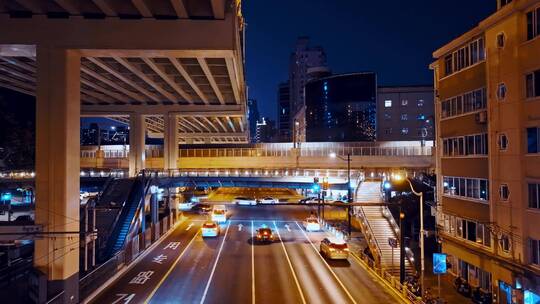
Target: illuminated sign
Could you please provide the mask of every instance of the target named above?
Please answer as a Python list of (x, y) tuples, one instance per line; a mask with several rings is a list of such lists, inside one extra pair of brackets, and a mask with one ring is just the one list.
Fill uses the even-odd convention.
[(447, 270), (447, 266), (446, 261), (447, 255), (442, 253), (433, 253), (433, 273), (436, 274), (446, 274)]

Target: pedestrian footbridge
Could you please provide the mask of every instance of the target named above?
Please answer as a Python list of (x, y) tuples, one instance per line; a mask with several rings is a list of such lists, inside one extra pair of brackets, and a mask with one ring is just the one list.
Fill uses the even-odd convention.
[[(239, 169), (261, 170), (270, 169), (346, 169), (348, 165), (347, 157), (350, 156), (350, 167), (375, 174), (389, 171), (393, 169), (400, 169), (425, 171), (434, 167), (434, 148), (431, 141), (422, 146), (419, 142), (372, 142), (368, 143), (303, 143), (297, 148), (291, 143), (271, 143), (248, 145), (225, 146), (221, 145), (195, 146), (183, 145), (178, 151), (178, 159), (174, 167), (165, 168), (162, 145), (146, 145), (144, 164), (146, 169), (212, 169), (228, 169), (232, 170)], [(130, 162), (129, 145), (110, 145), (108, 146), (87, 146), (81, 147), (81, 168), (92, 169), (128, 169)]]

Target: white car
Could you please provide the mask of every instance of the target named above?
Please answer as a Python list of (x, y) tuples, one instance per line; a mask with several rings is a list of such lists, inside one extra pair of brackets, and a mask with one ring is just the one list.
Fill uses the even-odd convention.
[(298, 201), (299, 204), (318, 204), (319, 202), (320, 201), (316, 198), (312, 197), (308, 198), (304, 198)]
[(275, 199), (271, 197), (265, 197), (259, 200), (260, 205), (261, 204), (277, 204), (279, 202), (278, 199)]
[(236, 197), (233, 201), (234, 204), (238, 205), (253, 206), (257, 205), (257, 201), (253, 198), (247, 197)]
[(82, 199), (89, 197), (90, 195), (89, 193), (85, 191), (81, 191), (80, 194), (80, 200), (84, 200)]
[(178, 204), (178, 209), (183, 211), (190, 210), (192, 209), (195, 204), (191, 201), (185, 201), (183, 202)]
[(215, 205), (213, 208), (211, 216), (211, 220), (214, 222), (218, 222), (218, 223), (227, 221), (227, 210), (225, 206), (223, 205)]
[(321, 230), (321, 226), (317, 218), (313, 217), (308, 217), (303, 223), (306, 230), (307, 231), (319, 231)]
[(202, 231), (202, 237), (216, 237), (219, 235), (220, 231), (220, 227), (217, 223), (210, 221), (205, 223), (204, 223), (201, 229)]

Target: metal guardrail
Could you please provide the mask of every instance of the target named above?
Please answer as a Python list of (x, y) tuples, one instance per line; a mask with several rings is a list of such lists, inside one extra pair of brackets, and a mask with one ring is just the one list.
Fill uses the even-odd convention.
[(360, 214), (359, 218), (363, 227), (365, 228), (363, 232), (366, 234), (366, 238), (368, 241), (368, 246), (373, 249), (374, 246), (375, 251), (377, 254), (377, 262), (379, 265), (382, 257), (382, 252), (378, 242), (376, 238), (374, 237), (372, 229), (362, 208), (363, 207), (359, 207), (358, 209)]
[[(362, 252), (360, 248), (354, 242), (349, 239), (349, 243), (351, 251), (351, 255), (367, 268), (373, 271), (380, 278), (383, 283), (394, 290), (395, 292), (400, 294), (401, 298), (405, 299), (414, 304), (425, 304), (421, 297), (417, 296), (407, 288), (407, 286), (400, 283), (399, 278), (395, 277), (378, 263)], [(323, 220), (322, 222), (324, 229), (338, 237), (343, 237), (347, 234), (337, 229)]]
[[(332, 154), (343, 156), (349, 154), (352, 156), (432, 156), (434, 151), (434, 146), (404, 145), (393, 146), (382, 143), (362, 143), (366, 146), (350, 145), (346, 145), (343, 143), (322, 143), (318, 144), (308, 143), (296, 149), (291, 146), (276, 144), (266, 144), (263, 146), (231, 148), (199, 148), (179, 149), (178, 153), (180, 158), (199, 157), (291, 157), (297, 155), (301, 157), (328, 157)], [(101, 147), (104, 159), (126, 159), (129, 155), (129, 149), (117, 149), (117, 145), (108, 147)], [(146, 158), (158, 158), (163, 157), (163, 146), (148, 146), (145, 150)], [(91, 149), (81, 150), (81, 158), (96, 158), (97, 152), (97, 147)]]
[(84, 299), (90, 295), (96, 288), (104, 284), (108, 280), (121, 268), (125, 266), (125, 252), (126, 251), (122, 250), (105, 262), (91, 272), (87, 274), (79, 280), (79, 293), (80, 299)]
[[(362, 207), (358, 207), (354, 209), (356, 209), (360, 215), (359, 219), (361, 223), (361, 226), (364, 228), (362, 232), (365, 234), (366, 238), (368, 241), (368, 246), (372, 249), (374, 248), (372, 248), (374, 245), (378, 256), (377, 257), (377, 258), (379, 265), (381, 260), (382, 254), (382, 252), (378, 243), (376, 239), (373, 235), (373, 232), (371, 227)], [(356, 199), (358, 197), (358, 193), (362, 181), (360, 179), (359, 181), (356, 188), (355, 195)]]
[[(97, 169), (86, 169), (80, 171), (80, 177), (109, 177), (118, 178), (127, 177), (127, 171), (123, 170), (113, 170), (107, 169), (109, 170)], [(0, 171), (0, 180), (29, 180), (33, 179), (37, 176), (34, 171), (17, 170), (11, 170), (7, 171)]]
[[(400, 228), (394, 218), (391, 212), (387, 206), (381, 206), (383, 216), (385, 217), (392, 227), (394, 234), (399, 243), (398, 231), (400, 231)], [(406, 254), (405, 255), (407, 259), (411, 264), (412, 265), (414, 265), (414, 261), (412, 258), (412, 251), (407, 247), (405, 247)], [(400, 246), (404, 246), (404, 244), (400, 244)], [(412, 267), (413, 269), (414, 271), (414, 267)]]
[(392, 288), (401, 294), (404, 298), (408, 299), (411, 303), (416, 304), (424, 304), (424, 301), (413, 293), (404, 285), (399, 282), (399, 278), (394, 277), (394, 276), (383, 268), (379, 267), (375, 262), (362, 252), (356, 252), (352, 254), (353, 256), (364, 263), (364, 265), (372, 270), (387, 284)]
[[(343, 169), (181, 169), (159, 170), (146, 169), (145, 172), (153, 177), (225, 177), (223, 176), (237, 177), (314, 177), (347, 178), (347, 170)], [(361, 172), (357, 170), (351, 170), (351, 178), (353, 179), (360, 176)]]
[[(91, 294), (114, 276), (121, 269), (127, 266), (146, 249), (152, 245), (146, 242), (146, 236), (151, 234), (151, 228), (147, 228), (144, 232), (139, 233), (134, 236), (128, 241), (126, 241), (124, 248), (108, 260), (87, 274), (79, 280), (79, 295), (81, 300), (88, 298)], [(158, 229), (159, 237), (157, 237), (154, 243), (159, 241), (160, 237), (166, 234), (170, 228), (172, 228), (177, 221), (173, 215), (169, 215), (157, 223), (156, 226), (163, 227), (163, 229)], [(132, 249), (137, 247), (137, 250)]]

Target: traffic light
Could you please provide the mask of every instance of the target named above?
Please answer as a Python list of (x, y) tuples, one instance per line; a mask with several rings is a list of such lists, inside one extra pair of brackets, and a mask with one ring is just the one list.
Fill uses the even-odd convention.
[(315, 183), (312, 187), (312, 191), (316, 193), (319, 193), (320, 191), (320, 185), (317, 183)]
[(323, 188), (324, 190), (328, 190), (329, 189), (329, 185), (328, 181), (324, 181), (323, 184)]

